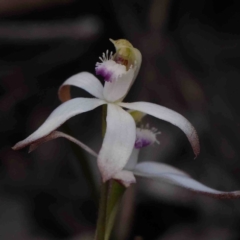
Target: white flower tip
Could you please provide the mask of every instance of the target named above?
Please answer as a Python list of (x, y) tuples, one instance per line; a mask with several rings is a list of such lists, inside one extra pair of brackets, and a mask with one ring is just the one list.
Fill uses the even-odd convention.
[(33, 140), (32, 135), (31, 135), (25, 139), (19, 142), (12, 147), (13, 150), (19, 150), (25, 147), (30, 146), (29, 149), (28, 153), (32, 152), (33, 151), (40, 145), (43, 143), (48, 141), (54, 138), (57, 132), (55, 131), (54, 131), (49, 134), (45, 136), (41, 137), (38, 138)]
[(21, 141), (15, 144), (12, 148), (14, 150), (19, 150), (27, 146), (29, 144), (26, 144), (24, 140), (22, 141)]
[(31, 141), (29, 138), (29, 137), (15, 144), (12, 148), (14, 150), (19, 150), (24, 148), (30, 145), (28, 153), (32, 152), (33, 151), (40, 145), (45, 141), (43, 140), (49, 136), (45, 136), (47, 137), (40, 138), (34, 141)]
[(16, 143), (12, 148), (12, 150), (18, 150), (18, 147)]

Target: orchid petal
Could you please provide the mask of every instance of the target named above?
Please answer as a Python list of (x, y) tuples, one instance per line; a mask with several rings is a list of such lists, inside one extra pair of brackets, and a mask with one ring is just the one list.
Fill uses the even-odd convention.
[(172, 110), (162, 106), (156, 104), (145, 102), (136, 102), (132, 103), (119, 103), (120, 106), (125, 107), (129, 109), (136, 110), (140, 111), (158, 118), (169, 122), (174, 125), (180, 128), (186, 135), (191, 145), (196, 156), (199, 154), (200, 150), (198, 135), (197, 135), (196, 131), (189, 121), (184, 117), (178, 113)]
[(101, 83), (93, 74), (86, 72), (81, 72), (69, 78), (60, 86), (58, 94), (59, 94), (59, 99), (63, 102), (67, 101), (67, 100), (71, 99), (70, 90), (70, 86), (73, 86), (81, 88), (96, 97), (96, 98), (103, 99), (103, 87)]
[(130, 156), (135, 142), (136, 136), (136, 128), (135, 123), (132, 117), (128, 113), (118, 106), (113, 104), (108, 104), (107, 117), (107, 124), (106, 133), (103, 142), (102, 147), (99, 154), (98, 163), (99, 168), (104, 182), (109, 179), (118, 172), (122, 170)]
[(127, 93), (132, 83), (134, 76), (135, 69), (133, 68), (131, 68), (124, 74), (115, 81), (111, 82), (105, 82), (104, 86), (103, 93), (105, 99), (110, 102), (114, 102), (124, 97)]
[(123, 170), (119, 172), (113, 176), (113, 180), (114, 179), (118, 181), (127, 188), (127, 186), (128, 188), (131, 184), (136, 183), (136, 179), (131, 171), (130, 171)]
[(99, 99), (91, 98), (77, 98), (70, 100), (62, 104), (54, 110), (42, 125), (33, 133), (30, 136), (23, 140), (19, 142), (14, 146), (13, 147), (14, 151), (25, 147), (37, 141), (46, 136), (56, 129), (66, 121), (72, 117), (78, 114), (89, 111), (101, 105), (105, 104), (105, 101)]
[(188, 189), (192, 191), (218, 198), (240, 198), (240, 191), (227, 192), (221, 191), (216, 190), (204, 185), (197, 181), (193, 179), (188, 175), (185, 173), (177, 169), (172, 167), (165, 164), (153, 162), (144, 162), (136, 165), (135, 169), (134, 169), (133, 173), (138, 176), (145, 177), (157, 180), (161, 180), (181, 187)]
[(92, 155), (92, 156), (96, 157), (99, 155), (96, 152), (80, 141), (73, 137), (69, 135), (59, 131), (53, 131), (48, 135), (40, 139), (36, 142), (35, 142), (30, 145), (29, 152), (31, 152), (35, 150), (38, 147), (44, 143), (45, 143), (54, 139), (61, 137), (65, 138), (70, 141), (74, 143)]

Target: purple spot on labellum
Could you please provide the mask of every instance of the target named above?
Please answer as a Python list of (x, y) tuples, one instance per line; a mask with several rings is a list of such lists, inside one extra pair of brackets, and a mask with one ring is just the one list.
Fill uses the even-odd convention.
[(100, 67), (97, 67), (96, 70), (96, 75), (99, 75), (103, 77), (105, 81), (110, 82), (112, 82), (111, 76), (112, 78), (112, 72)]
[(135, 147), (137, 149), (139, 149), (147, 146), (151, 144), (151, 141), (150, 141), (146, 139), (137, 139), (135, 142), (134, 148)]

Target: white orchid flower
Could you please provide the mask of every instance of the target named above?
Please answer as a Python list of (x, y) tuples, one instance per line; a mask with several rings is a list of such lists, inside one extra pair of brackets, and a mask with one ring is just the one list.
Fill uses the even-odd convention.
[[(144, 147), (149, 147), (155, 143), (159, 143), (156, 136), (160, 133), (155, 129), (150, 129), (136, 128), (136, 137), (134, 147), (131, 155), (128, 161), (123, 170), (114, 175), (113, 178), (118, 181), (126, 187), (128, 187), (132, 184), (136, 183), (136, 176), (147, 178), (152, 180), (161, 181), (168, 183), (190, 190), (194, 192), (213, 197), (221, 199), (228, 198), (240, 198), (240, 191), (236, 191), (228, 192), (216, 190), (205, 185), (195, 180), (189, 175), (182, 171), (164, 163), (155, 162), (151, 161), (145, 161), (138, 164), (138, 159), (139, 151)], [(40, 141), (30, 145), (30, 151), (32, 151), (44, 142), (61, 137), (65, 138), (73, 142), (85, 150), (89, 153), (97, 158), (99, 157), (97, 153), (93, 150), (78, 140), (64, 133), (58, 131), (54, 131)]]
[[(128, 160), (134, 147), (136, 138), (136, 129), (135, 122), (132, 116), (126, 111), (122, 107), (133, 110), (140, 111), (170, 123), (180, 128), (186, 135), (191, 145), (196, 156), (198, 155), (200, 148), (197, 134), (194, 128), (187, 119), (178, 113), (165, 107), (156, 104), (145, 102), (123, 103), (122, 101), (128, 92), (136, 77), (141, 64), (141, 53), (126, 40), (119, 40), (115, 41), (111, 40), (115, 44), (116, 52), (114, 55), (108, 53), (101, 58), (101, 63), (96, 63), (96, 73), (104, 77), (105, 81), (104, 88), (101, 83), (93, 74), (86, 72), (82, 72), (71, 77), (63, 83), (59, 90), (59, 97), (63, 104), (56, 108), (39, 128), (27, 138), (17, 143), (12, 149), (17, 150), (29, 145), (36, 145), (52, 137), (51, 135), (59, 126), (72, 117), (78, 114), (92, 110), (101, 105), (107, 104), (107, 116), (106, 120), (107, 124), (106, 131), (97, 161), (103, 182), (112, 178), (121, 179), (125, 176), (131, 178), (130, 172), (122, 171)], [(78, 98), (70, 99), (70, 86), (80, 87), (91, 94), (96, 98)]]

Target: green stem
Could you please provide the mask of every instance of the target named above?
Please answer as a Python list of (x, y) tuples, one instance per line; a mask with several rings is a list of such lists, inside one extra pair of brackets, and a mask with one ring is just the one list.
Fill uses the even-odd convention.
[(100, 198), (99, 213), (97, 223), (97, 227), (95, 236), (95, 240), (103, 240), (105, 239), (106, 223), (106, 217), (107, 199), (107, 195), (109, 182), (105, 182), (107, 183), (103, 183), (101, 187), (101, 194)]
[(118, 208), (121, 198), (125, 192), (126, 188), (115, 180), (112, 179), (102, 184), (101, 190), (101, 194), (99, 210), (99, 214), (97, 222), (97, 228), (95, 238), (95, 240), (109, 240), (111, 232), (113, 228), (114, 223)]
[(114, 225), (115, 220), (117, 213), (118, 207), (119, 209), (120, 202), (124, 193), (126, 189), (123, 185), (116, 181), (112, 179), (111, 178), (109, 186), (107, 202), (106, 211), (106, 225), (105, 236), (105, 240), (108, 240), (109, 238)]

